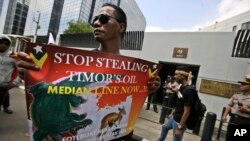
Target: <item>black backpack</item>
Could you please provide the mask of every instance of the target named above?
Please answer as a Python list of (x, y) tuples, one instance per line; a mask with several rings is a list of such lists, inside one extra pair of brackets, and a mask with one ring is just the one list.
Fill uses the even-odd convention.
[(193, 87), (192, 86), (188, 86), (184, 91), (188, 90), (186, 89), (190, 89), (195, 93), (196, 99), (195, 97), (195, 101), (193, 105), (191, 105), (191, 109), (190, 114), (187, 120), (186, 125), (187, 123), (187, 128), (191, 130), (195, 128), (197, 124), (197, 123), (201, 122), (201, 121), (203, 118), (206, 111), (206, 106), (202, 103), (200, 98), (199, 98), (197, 90)]

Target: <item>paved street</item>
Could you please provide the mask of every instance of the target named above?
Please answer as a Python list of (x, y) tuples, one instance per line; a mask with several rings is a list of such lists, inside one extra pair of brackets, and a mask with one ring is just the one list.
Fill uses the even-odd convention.
[[(3, 112), (0, 112), (0, 141), (29, 141), (28, 130), (27, 115), (26, 110), (25, 95), (23, 90), (18, 88), (15, 88), (10, 91), (11, 107), (12, 110), (13, 108), (14, 113), (10, 115)], [(159, 135), (161, 130), (161, 124), (158, 123), (160, 114), (160, 108), (158, 108), (159, 113), (156, 113), (152, 110), (143, 110), (146, 108), (144, 107), (141, 112), (136, 125), (134, 133), (135, 135), (150, 141), (155, 141)], [(200, 137), (186, 132), (184, 136), (184, 140), (187, 141), (200, 141)], [(170, 134), (166, 140), (171, 141), (172, 139), (172, 130), (168, 133)]]
[(28, 141), (29, 139), (30, 138), (26, 136), (26, 133), (28, 133), (28, 129), (27, 116), (25, 98), (24, 91), (18, 88), (15, 88), (10, 91), (10, 101), (11, 109), (15, 112), (12, 114), (7, 114), (1, 111), (0, 114), (0, 141)]

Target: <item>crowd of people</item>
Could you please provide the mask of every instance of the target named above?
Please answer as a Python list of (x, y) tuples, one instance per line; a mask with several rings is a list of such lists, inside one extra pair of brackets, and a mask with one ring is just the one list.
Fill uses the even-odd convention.
[[(167, 120), (162, 126), (162, 130), (158, 139), (158, 141), (164, 141), (166, 138), (170, 129), (173, 129), (173, 141), (181, 141), (187, 128), (186, 125), (190, 112), (194, 105), (193, 103), (196, 99), (192, 91), (184, 90), (190, 85), (188, 78), (191, 70), (186, 66), (180, 66), (176, 68), (174, 76), (171, 76), (167, 83), (164, 87), (166, 91), (165, 97), (168, 97), (168, 102), (167, 106), (171, 108), (168, 113)], [(102, 52), (117, 54), (120, 54), (120, 50), (122, 39), (127, 27), (127, 20), (126, 15), (122, 9), (112, 4), (107, 3), (102, 6), (97, 14), (94, 18), (91, 25), (92, 25), (94, 33), (94, 37), (100, 44), (98, 48), (93, 51)], [(0, 37), (0, 64), (1, 62), (0, 71), (0, 101), (3, 106), (4, 112), (11, 114), (13, 112), (9, 108), (9, 95), (8, 91), (12, 88), (18, 86), (16, 79), (17, 77), (13, 75), (17, 66), (21, 78), (26, 70), (30, 70), (39, 71), (39, 67), (33, 63), (31, 57), (24, 52), (19, 52), (18, 57), (22, 60), (18, 61), (11, 57), (10, 47), (11, 41), (8, 37), (4, 35)], [(250, 124), (250, 75), (247, 75), (245, 81), (240, 81), (241, 87), (240, 85), (241, 92), (234, 95), (232, 97), (229, 101), (228, 105), (222, 117), (222, 121), (227, 121), (227, 114), (231, 115), (227, 130), (230, 134), (232, 126), (246, 124)], [(154, 110), (157, 114), (157, 108), (154, 102), (155, 91), (160, 87), (161, 83), (160, 77), (156, 75), (148, 81), (148, 87), (149, 91), (148, 102), (146, 109), (147, 111), (150, 107), (150, 102), (153, 102)], [(125, 136), (114, 140), (130, 140), (132, 136), (133, 131)], [(227, 136), (227, 140), (229, 140), (229, 136)]]

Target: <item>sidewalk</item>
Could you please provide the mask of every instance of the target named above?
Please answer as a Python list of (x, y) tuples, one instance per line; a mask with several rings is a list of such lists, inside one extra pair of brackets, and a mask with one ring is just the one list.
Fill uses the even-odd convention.
[[(153, 141), (157, 140), (160, 134), (162, 126), (159, 122), (161, 107), (160, 109), (158, 105), (158, 113), (156, 113), (152, 110), (145, 110), (146, 106), (146, 103), (140, 113), (140, 114), (134, 129), (134, 134), (143, 138), (146, 140)], [(191, 133), (191, 131), (190, 130), (185, 132), (183, 139), (185, 141), (200, 141), (200, 137)], [(169, 131), (166, 141), (172, 141), (173, 139), (173, 134), (172, 130), (170, 131)]]
[[(10, 91), (10, 95), (11, 109), (15, 112), (12, 114), (8, 114), (1, 112), (0, 113), (0, 141), (29, 141), (29, 136), (27, 136), (28, 131), (27, 114), (26, 107), (24, 90), (17, 88), (15, 88)], [(135, 137), (139, 140), (150, 141), (155, 141), (158, 137), (161, 131), (161, 124), (159, 124), (159, 120), (160, 114), (161, 109), (158, 107), (158, 109), (159, 113), (156, 113), (152, 110), (145, 110), (144, 106), (135, 125), (134, 133)], [(184, 136), (184, 141), (200, 141), (200, 137), (192, 134), (191, 133), (190, 131), (187, 131)], [(172, 131), (170, 131), (166, 141), (172, 141)]]
[(29, 141), (29, 137), (25, 134), (28, 133), (28, 127), (27, 116), (26, 103), (24, 91), (18, 88), (15, 88), (10, 91), (10, 108), (15, 112), (12, 114), (7, 114), (1, 111), (0, 114), (0, 141)]

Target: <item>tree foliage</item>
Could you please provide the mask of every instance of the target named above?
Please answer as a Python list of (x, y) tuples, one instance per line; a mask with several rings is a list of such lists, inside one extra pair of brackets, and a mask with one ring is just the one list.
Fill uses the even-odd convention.
[(69, 25), (67, 29), (65, 29), (63, 33), (66, 34), (72, 34), (87, 33), (92, 33), (93, 31), (90, 25), (86, 23), (78, 22), (71, 21), (67, 23), (69, 24), (67, 25)]

